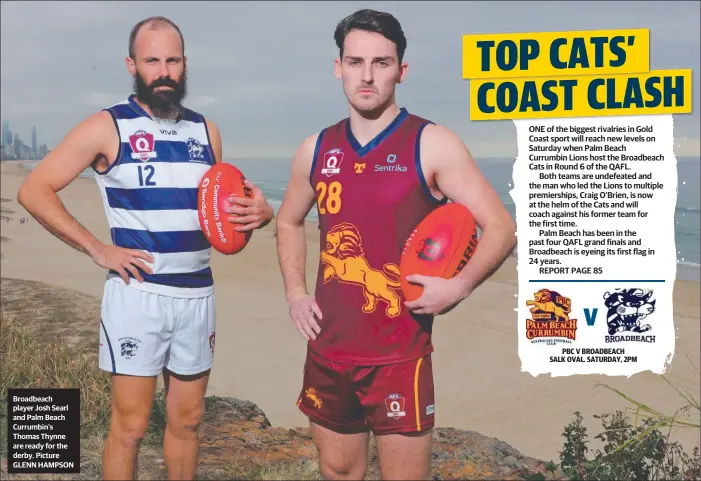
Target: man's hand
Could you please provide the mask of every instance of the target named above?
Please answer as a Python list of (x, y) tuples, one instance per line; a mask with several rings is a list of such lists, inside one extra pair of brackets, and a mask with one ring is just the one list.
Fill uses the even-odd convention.
[(405, 277), (410, 283), (422, 285), (423, 289), (422, 295), (417, 300), (405, 302), (405, 306), (415, 314), (428, 315), (437, 315), (447, 313), (468, 296), (470, 292), (465, 292), (465, 287), (460, 278), (445, 279), (440, 277), (434, 277), (415, 274)]
[(127, 271), (131, 272), (138, 282), (143, 282), (143, 278), (138, 270), (140, 269), (148, 274), (152, 274), (152, 269), (145, 264), (140, 259), (153, 263), (155, 259), (149, 254), (139, 250), (129, 249), (101, 244), (90, 251), (90, 255), (93, 261), (101, 267), (118, 272), (126, 284), (129, 284), (129, 278)]
[(317, 334), (319, 334), (321, 330), (316, 320), (315, 315), (321, 320), (322, 314), (314, 296), (304, 294), (294, 297), (289, 300), (289, 314), (298, 331), (307, 341), (316, 339)]
[(253, 199), (231, 195), (228, 199), (230, 205), (225, 208), (225, 212), (237, 215), (232, 215), (227, 218), (229, 222), (243, 225), (236, 227), (236, 231), (243, 232), (264, 227), (271, 221), (274, 215), (274, 211), (271, 205), (267, 201), (263, 193), (259, 188), (249, 181), (245, 180), (245, 185), (251, 189), (253, 193)]

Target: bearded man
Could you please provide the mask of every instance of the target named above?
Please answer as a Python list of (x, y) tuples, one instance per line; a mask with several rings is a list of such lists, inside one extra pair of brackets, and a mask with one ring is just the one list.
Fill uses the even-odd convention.
[[(186, 62), (182, 32), (172, 21), (163, 17), (150, 17), (138, 23), (131, 32), (126, 67), (134, 79), (134, 95), (83, 120), (29, 175), (18, 193), (18, 200), (50, 233), (85, 254), (106, 271), (100, 323), (99, 367), (111, 373), (112, 408), (109, 433), (105, 443), (103, 462), (103, 479), (136, 479), (138, 449), (147, 430), (159, 373), (163, 373), (167, 397), (167, 425), (164, 442), (164, 456), (170, 479), (194, 479), (197, 465), (200, 428), (204, 414), (204, 398), (214, 354), (215, 336), (215, 293), (210, 261), (211, 248), (200, 228), (197, 213), (197, 191), (203, 175), (222, 158), (222, 141), (216, 124), (180, 104), (186, 93)], [(114, 245), (103, 244), (69, 214), (56, 194), (90, 166), (95, 173)], [(237, 223), (241, 232), (262, 227), (273, 218), (273, 210), (260, 190), (249, 182), (254, 198), (230, 200), (228, 221)]]

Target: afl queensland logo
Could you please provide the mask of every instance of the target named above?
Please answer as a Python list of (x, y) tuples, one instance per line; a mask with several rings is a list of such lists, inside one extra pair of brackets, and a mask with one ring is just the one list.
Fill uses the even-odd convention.
[(139, 130), (129, 137), (129, 141), (132, 151), (131, 157), (134, 159), (139, 159), (144, 162), (156, 157), (154, 138), (153, 134), (148, 133), (143, 130)]
[(328, 177), (334, 174), (338, 174), (340, 171), (340, 166), (342, 162), (344, 155), (340, 148), (335, 148), (328, 151), (324, 156), (324, 164), (320, 172)]
[(387, 410), (387, 416), (395, 419), (395, 420), (406, 415), (405, 410), (405, 398), (398, 393), (392, 393), (385, 399), (385, 403)]

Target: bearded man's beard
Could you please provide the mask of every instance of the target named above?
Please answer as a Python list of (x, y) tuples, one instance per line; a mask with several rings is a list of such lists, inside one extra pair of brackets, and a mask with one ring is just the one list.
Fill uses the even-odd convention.
[[(187, 72), (183, 70), (183, 74), (179, 82), (167, 77), (161, 77), (155, 80), (149, 85), (144, 80), (138, 71), (134, 77), (134, 92), (137, 97), (148, 106), (155, 117), (166, 119), (176, 119), (182, 107), (181, 102), (185, 97), (187, 92)], [(173, 89), (155, 91), (156, 88), (165, 86)]]

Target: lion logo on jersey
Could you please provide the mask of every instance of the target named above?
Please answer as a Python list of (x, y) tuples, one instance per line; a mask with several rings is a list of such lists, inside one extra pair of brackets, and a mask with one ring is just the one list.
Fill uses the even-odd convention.
[(401, 311), (401, 299), (393, 290), (401, 287), (399, 280), (399, 268), (396, 264), (388, 263), (384, 265), (382, 270), (373, 269), (369, 264), (364, 254), (361, 235), (356, 227), (352, 224), (344, 222), (333, 227), (326, 235), (326, 249), (321, 252), (321, 260), (325, 265), (323, 273), (323, 280), (325, 284), (335, 277), (340, 282), (358, 285), (363, 287), (363, 292), (367, 302), (362, 308), (363, 312), (370, 313), (375, 311), (378, 300), (384, 300), (387, 304), (386, 313), (388, 317), (397, 317)]
[[(569, 320), (570, 307), (566, 304), (559, 299), (557, 304), (553, 298), (553, 292), (547, 289), (542, 289), (537, 291), (534, 296), (535, 300), (527, 300), (526, 305), (535, 306), (531, 308), (531, 313), (535, 316), (537, 312), (541, 314), (546, 313), (554, 315), (553, 321), (565, 322)], [(562, 296), (556, 296), (560, 298)]]

